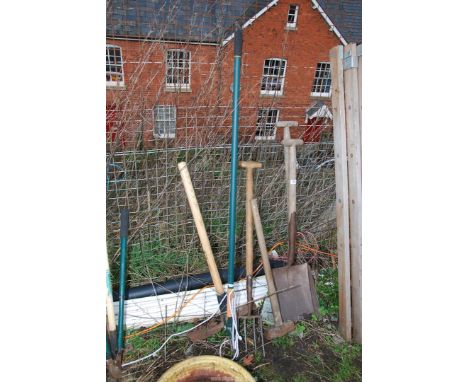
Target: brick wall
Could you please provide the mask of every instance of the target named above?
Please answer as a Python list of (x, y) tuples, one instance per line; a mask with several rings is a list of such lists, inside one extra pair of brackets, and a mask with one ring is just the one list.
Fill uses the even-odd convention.
[[(119, 110), (124, 123), (120, 123), (119, 132), (128, 146), (135, 145), (139, 133), (145, 147), (168, 143), (166, 139), (153, 139), (152, 107), (156, 104), (173, 105), (177, 106), (177, 128), (176, 139), (169, 143), (182, 145), (203, 144), (209, 135), (210, 143), (216, 135), (221, 141), (230, 139), (231, 97), (230, 87), (233, 80), (233, 39), (224, 46), (130, 41), (107, 39), (108, 44), (118, 45), (122, 48), (124, 61), (125, 89), (107, 89), (107, 104)], [(296, 120), (299, 126), (292, 136), (301, 136), (306, 129), (305, 112), (314, 102), (311, 91), (317, 62), (328, 61), (328, 52), (334, 46), (340, 44), (339, 40), (308, 0), (298, 0), (293, 3), (299, 5), (299, 11), (296, 30), (286, 30), (286, 22), (290, 1), (280, 1), (243, 31), (243, 50), (241, 80), (241, 109), (240, 114), (241, 140), (253, 140), (259, 107), (279, 109), (279, 120)], [(166, 49), (183, 49), (191, 51), (191, 92), (168, 92), (165, 88), (165, 53)], [(264, 61), (267, 57), (287, 59), (286, 73), (283, 94), (279, 96), (260, 95), (260, 90)], [(282, 132), (277, 130), (276, 140), (282, 140)]]

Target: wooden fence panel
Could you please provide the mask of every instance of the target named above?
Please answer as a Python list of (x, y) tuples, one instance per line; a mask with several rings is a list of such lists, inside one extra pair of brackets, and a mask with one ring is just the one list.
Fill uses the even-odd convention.
[(352, 334), (353, 342), (362, 343), (362, 280), (362, 217), (361, 213), (362, 209), (361, 143), (360, 122), (359, 86), (358, 73), (358, 60), (356, 44), (348, 44), (344, 49), (344, 58), (345, 62), (344, 75), (345, 102), (346, 116), (346, 132), (347, 150), (348, 158), (347, 162), (348, 168), (348, 186), (350, 230), (351, 285), (352, 329)]
[(331, 49), (330, 53), (330, 57), (332, 80), (332, 98), (335, 165), (336, 193), (337, 242), (338, 266), (339, 292), (339, 329), (340, 333), (346, 341), (350, 341), (352, 337), (351, 287), (350, 272), (350, 251), (348, 189), (347, 149), (346, 138), (345, 110), (344, 89), (343, 64), (343, 46), (338, 46)]

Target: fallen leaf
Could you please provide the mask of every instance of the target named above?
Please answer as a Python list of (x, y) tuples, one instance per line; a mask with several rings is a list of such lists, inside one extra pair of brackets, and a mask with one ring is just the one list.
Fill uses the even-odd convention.
[(253, 354), (249, 354), (245, 356), (242, 360), (243, 365), (248, 366), (252, 364), (254, 360), (254, 356)]

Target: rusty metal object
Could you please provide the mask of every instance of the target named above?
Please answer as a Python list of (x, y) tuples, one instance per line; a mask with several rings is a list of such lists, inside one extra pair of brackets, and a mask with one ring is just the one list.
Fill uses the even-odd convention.
[(296, 265), (273, 269), (273, 276), (278, 290), (285, 289), (284, 291), (278, 294), (280, 308), (283, 320), (289, 320), (296, 321), (307, 318), (313, 313), (318, 317), (320, 316), (319, 309), (318, 299), (315, 287), (315, 281), (311, 270), (308, 264), (304, 264)]
[(293, 321), (288, 321), (281, 324), (282, 325), (277, 325), (265, 330), (265, 338), (268, 340), (272, 340), (276, 338), (281, 337), (291, 332), (295, 329), (295, 325)]
[(187, 337), (193, 342), (197, 342), (202, 341), (211, 336), (217, 333), (223, 329), (224, 325), (224, 320), (211, 320), (206, 323), (198, 327), (187, 334)]

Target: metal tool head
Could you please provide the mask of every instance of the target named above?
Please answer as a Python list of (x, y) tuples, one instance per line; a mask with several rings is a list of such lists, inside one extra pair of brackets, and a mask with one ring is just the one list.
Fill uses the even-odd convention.
[(311, 270), (308, 263), (290, 266), (273, 269), (273, 275), (275, 284), (278, 290), (285, 290), (278, 294), (279, 303), (283, 321), (297, 321), (309, 317), (313, 313), (318, 317), (320, 316), (319, 309), (318, 299), (315, 287), (315, 281)]
[(206, 323), (197, 327), (197, 328), (188, 333), (187, 336), (192, 342), (197, 342), (202, 341), (215, 334), (223, 330), (224, 328), (224, 321), (222, 320), (212, 319)]
[[(252, 314), (250, 315), (239, 316), (239, 328), (243, 328), (243, 339), (245, 350), (247, 353), (249, 348), (248, 344), (251, 343), (253, 344), (253, 350), (256, 352), (260, 347), (265, 357), (264, 341), (263, 328), (263, 324), (262, 317), (258, 314)], [(248, 332), (252, 334), (253, 339), (249, 341)]]
[(268, 340), (273, 340), (273, 339), (281, 337), (291, 332), (295, 329), (295, 325), (293, 321), (287, 321), (280, 325), (276, 325), (265, 330), (265, 338)]
[(240, 161), (239, 163), (240, 167), (245, 168), (260, 168), (262, 167), (262, 163), (254, 161)]

